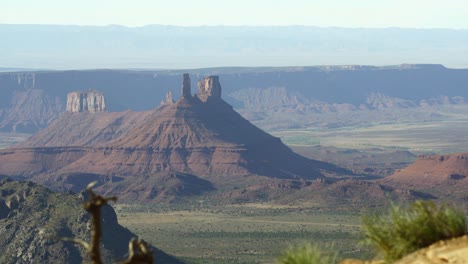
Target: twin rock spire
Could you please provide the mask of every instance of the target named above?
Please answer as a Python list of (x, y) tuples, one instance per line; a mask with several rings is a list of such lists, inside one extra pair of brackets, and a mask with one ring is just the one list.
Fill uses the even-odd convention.
[[(209, 76), (204, 78), (204, 80), (198, 81), (198, 91), (197, 96), (201, 101), (205, 102), (221, 98), (221, 86), (219, 82), (219, 76)], [(182, 98), (188, 99), (193, 97), (191, 93), (191, 83), (190, 78), (188, 73), (183, 74), (182, 93)]]

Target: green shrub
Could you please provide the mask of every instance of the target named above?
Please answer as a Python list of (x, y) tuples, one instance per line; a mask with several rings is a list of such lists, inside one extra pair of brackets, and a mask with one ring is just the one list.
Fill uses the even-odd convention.
[(406, 207), (398, 206), (392, 204), (388, 214), (367, 216), (363, 220), (364, 235), (367, 243), (374, 246), (378, 252), (382, 254), (384, 258), (387, 262), (392, 262), (408, 254), (417, 250), (428, 246), (438, 241), (461, 236), (468, 233), (467, 223), (464, 213), (447, 205), (437, 205), (430, 201), (418, 201)]
[(337, 253), (325, 253), (316, 246), (308, 243), (298, 247), (291, 247), (284, 251), (282, 255), (278, 259), (279, 264), (330, 264), (337, 263)]

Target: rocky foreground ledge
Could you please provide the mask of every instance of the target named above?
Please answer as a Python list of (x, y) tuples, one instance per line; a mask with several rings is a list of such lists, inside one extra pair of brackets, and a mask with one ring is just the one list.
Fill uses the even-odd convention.
[[(468, 264), (468, 235), (444, 241), (440, 241), (426, 248), (424, 248), (413, 253), (394, 263), (395, 264)], [(342, 264), (384, 264), (384, 261), (365, 261), (350, 259), (345, 259), (339, 263)]]

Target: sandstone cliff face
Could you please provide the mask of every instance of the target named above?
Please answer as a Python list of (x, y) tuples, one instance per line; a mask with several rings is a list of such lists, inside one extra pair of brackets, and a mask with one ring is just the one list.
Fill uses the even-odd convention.
[(219, 77), (217, 76), (207, 76), (209, 77), (205, 77), (203, 81), (199, 81), (198, 84), (198, 93), (197, 95), (200, 100), (204, 102), (208, 102), (206, 101), (211, 100), (221, 99), (221, 86), (219, 82)]
[(66, 110), (68, 112), (74, 113), (81, 112), (88, 112), (92, 113), (105, 112), (106, 110), (106, 106), (104, 97), (103, 93), (95, 90), (90, 90), (86, 91), (72, 92), (67, 95), (67, 99)]

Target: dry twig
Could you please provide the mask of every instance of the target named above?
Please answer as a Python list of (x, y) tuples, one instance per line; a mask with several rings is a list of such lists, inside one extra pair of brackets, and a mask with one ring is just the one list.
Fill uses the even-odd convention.
[[(86, 201), (83, 208), (91, 214), (91, 242), (89, 243), (77, 238), (62, 238), (63, 241), (68, 241), (83, 246), (90, 256), (92, 264), (103, 264), (100, 252), (100, 242), (102, 237), (101, 216), (101, 207), (105, 205), (110, 201), (116, 201), (117, 197), (103, 197), (94, 193), (91, 187), (96, 186), (97, 182), (93, 182), (87, 185), (87, 190), (90, 195), (89, 201)], [(129, 243), (129, 247), (128, 258), (121, 264), (153, 264), (154, 260), (152, 251), (148, 249), (147, 243), (143, 240), (133, 238)]]
[(87, 190), (90, 195), (90, 199), (84, 205), (84, 209), (88, 211), (91, 215), (91, 239), (90, 244), (80, 239), (74, 238), (63, 238), (62, 240), (71, 242), (82, 245), (86, 250), (90, 256), (92, 264), (103, 264), (101, 257), (100, 250), (100, 242), (102, 237), (101, 216), (101, 207), (105, 205), (110, 201), (115, 201), (118, 199), (114, 196), (110, 197), (103, 197), (94, 193), (91, 187), (96, 186), (97, 182), (93, 182), (87, 185)]

